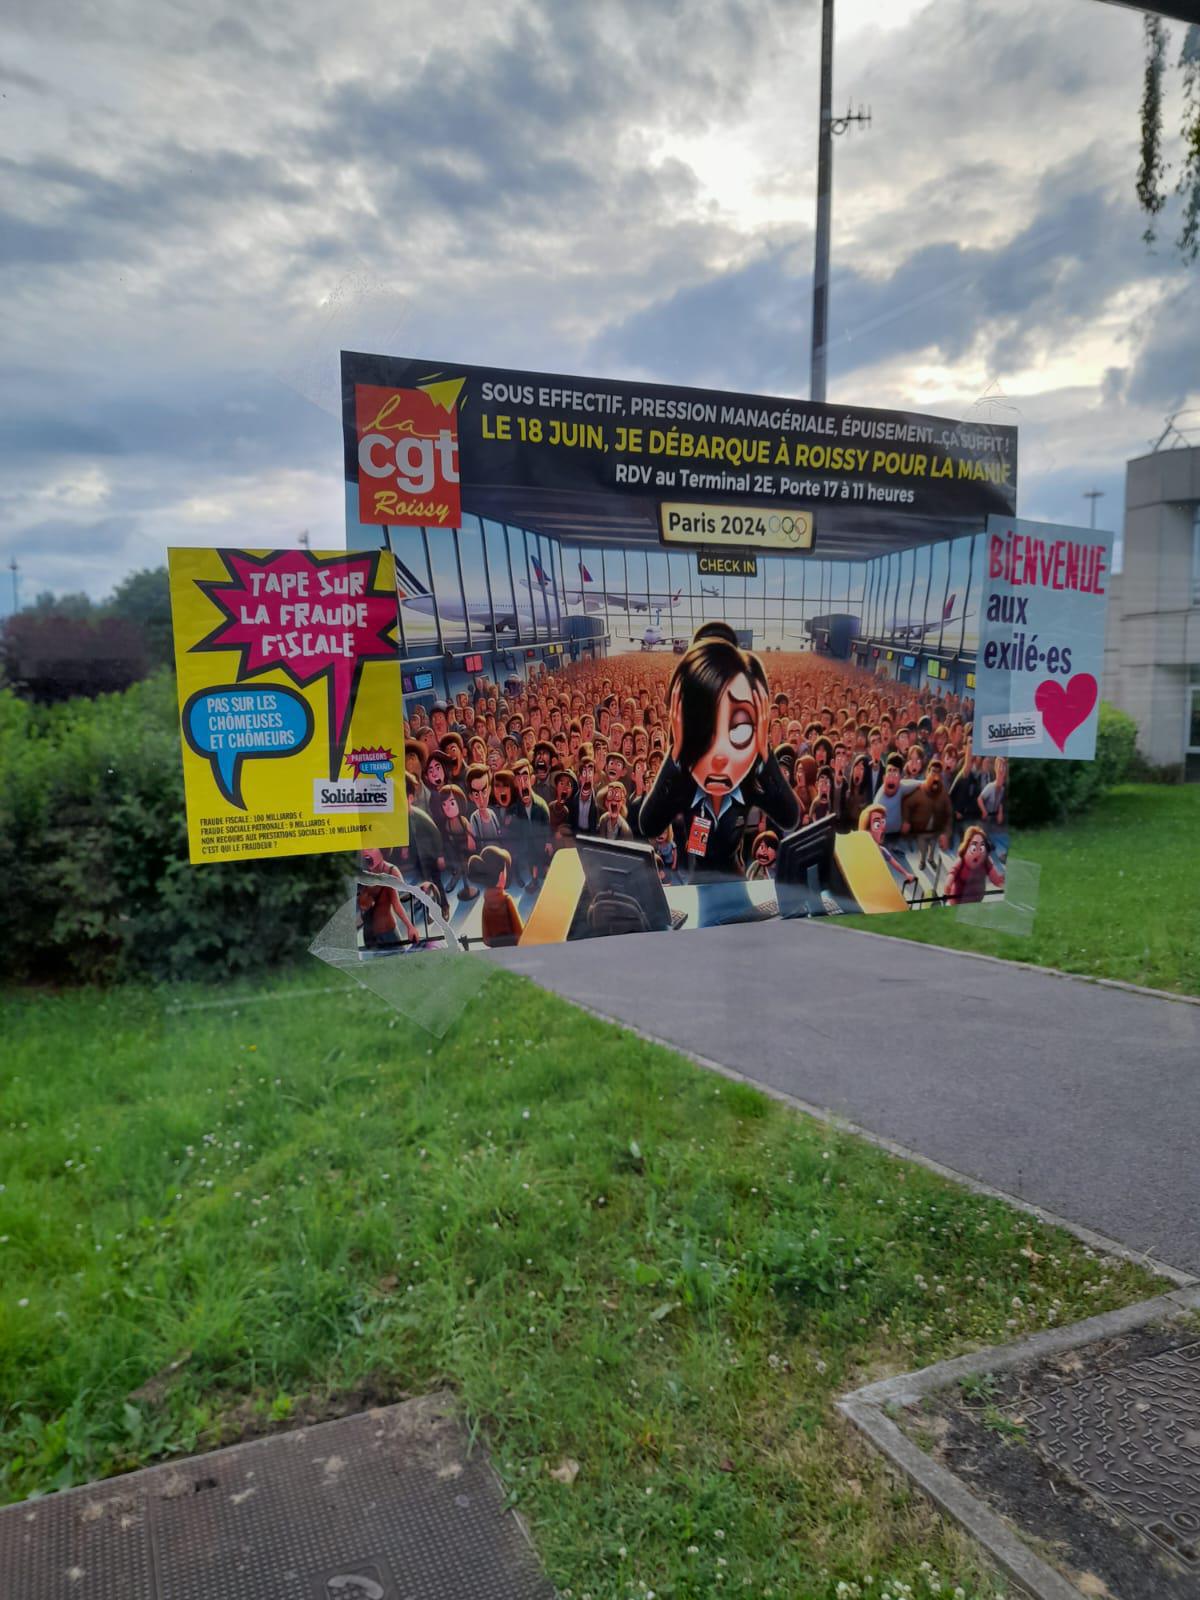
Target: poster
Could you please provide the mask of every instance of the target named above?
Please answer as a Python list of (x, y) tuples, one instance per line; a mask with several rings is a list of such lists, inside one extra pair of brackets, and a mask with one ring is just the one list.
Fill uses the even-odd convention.
[(561, 507), (599, 496), (622, 501), (625, 512), (659, 540), (659, 504), (670, 501), (677, 518), (693, 511), (698, 545), (740, 537), (748, 550), (766, 543), (772, 513), (799, 512), (795, 540), (811, 536), (804, 517), (812, 514), (816, 540), (845, 531), (883, 528), (897, 516), (925, 521), (932, 537), (946, 537), (955, 518), (1014, 513), (1017, 475), (1015, 428), (915, 414), (646, 384), (461, 366), (342, 353), (346, 478), (355, 485), (354, 508), (359, 524), (457, 527), (470, 485), (470, 509), (502, 515), (523, 489), (555, 494)]
[(394, 566), (390, 553), (170, 549), (169, 562), (190, 856), (197, 863), (405, 845), (408, 819), (403, 776), (403, 719)]
[(1112, 568), (1112, 533), (993, 515), (988, 522), (977, 692), (978, 747), (984, 754), (1079, 760), (1094, 759), (1105, 638), (1108, 580)]
[(365, 855), (360, 935), (365, 950), (411, 948), (416, 938), (395, 909), (402, 881), (431, 895), (466, 948), (576, 941), (634, 931), (670, 934), (722, 924), (861, 912), (920, 911), (1002, 896), (1007, 842), (1003, 771), (971, 746), (985, 519), (1016, 510), (1017, 435), (1008, 425), (747, 395), (343, 353), (342, 364), (347, 545), (395, 556), (411, 832), (407, 845)]

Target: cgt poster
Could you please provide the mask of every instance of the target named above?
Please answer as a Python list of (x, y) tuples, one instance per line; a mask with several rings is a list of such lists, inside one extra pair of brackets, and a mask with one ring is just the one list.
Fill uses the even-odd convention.
[(171, 549), (169, 559), (190, 860), (201, 863), (406, 844), (408, 816), (403, 780), (403, 714), (393, 559), (388, 553)]
[(977, 745), (984, 754), (1079, 760), (1094, 759), (1106, 627), (1107, 593), (1114, 540), (1109, 532), (991, 516), (988, 525), (977, 691), (979, 731)]
[(405, 778), (411, 816), (408, 844), (368, 853), (360, 908), (361, 949), (380, 954), (418, 942), (402, 916), (404, 882), (435, 897), (460, 944), (493, 948), (851, 912), (921, 911), (1002, 895), (1007, 845), (1004, 768), (973, 745), (975, 650), (985, 519), (1015, 511), (1018, 442), (1014, 428), (917, 414), (702, 390), (342, 353), (347, 544), (395, 555), (406, 713)]

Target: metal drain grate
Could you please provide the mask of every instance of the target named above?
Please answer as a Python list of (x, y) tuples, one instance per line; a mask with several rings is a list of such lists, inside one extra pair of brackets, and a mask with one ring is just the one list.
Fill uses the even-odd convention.
[(5, 1600), (287, 1600), (551, 1600), (555, 1592), (542, 1573), (517, 1518), (503, 1509), (503, 1492), (480, 1447), (468, 1454), (467, 1437), (445, 1396), (433, 1396), (288, 1433), (0, 1510), (0, 1562)]
[(1005, 1409), (1024, 1420), (1026, 1436), (1043, 1457), (1069, 1474), (1097, 1499), (1129, 1521), (1182, 1562), (1200, 1571), (1200, 1343), (1194, 1343), (1108, 1372), (1092, 1375)]

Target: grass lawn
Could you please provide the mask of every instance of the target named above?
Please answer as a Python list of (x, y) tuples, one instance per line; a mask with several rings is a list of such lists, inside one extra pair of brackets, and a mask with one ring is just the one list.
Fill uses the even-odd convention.
[(1041, 865), (1040, 893), (1033, 933), (1027, 937), (1006, 935), (958, 922), (953, 910), (941, 907), (928, 913), (836, 919), (839, 926), (853, 926), (927, 943), (1196, 995), (1200, 994), (1200, 786), (1123, 785), (1112, 790), (1086, 814), (1061, 826), (1013, 833), (1010, 854)]
[[(833, 1397), (863, 1380), (1140, 1298), (1163, 1287), (1139, 1269), (1096, 1257), (1074, 1240), (704, 1071), (500, 972), (439, 1045), (358, 989), (328, 991), (316, 965), (259, 989), (9, 995), (5, 1008), (0, 1181), (0, 1499), (47, 1491), (312, 1415), (349, 1390), (396, 1398), (450, 1382), (481, 1431), (559, 1589), (574, 1596), (856, 1595), (1006, 1593), (951, 1527), (884, 1470), (833, 1413)], [(566, 1460), (580, 1463), (573, 1485), (550, 1476)]]

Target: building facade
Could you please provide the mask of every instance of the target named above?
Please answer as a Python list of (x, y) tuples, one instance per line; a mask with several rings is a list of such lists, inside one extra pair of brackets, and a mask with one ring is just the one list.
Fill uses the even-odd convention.
[(1150, 763), (1163, 766), (1182, 766), (1189, 781), (1200, 781), (1200, 446), (1159, 450), (1127, 464), (1123, 571), (1111, 582), (1103, 696), (1131, 715), (1139, 726), (1139, 748)]

